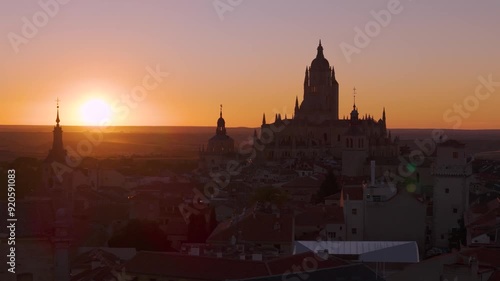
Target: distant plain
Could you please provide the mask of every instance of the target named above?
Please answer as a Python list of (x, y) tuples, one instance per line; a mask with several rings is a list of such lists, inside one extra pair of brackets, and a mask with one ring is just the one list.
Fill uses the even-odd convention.
[[(215, 127), (176, 127), (172, 126), (158, 127), (110, 127), (101, 132), (95, 128), (72, 126), (63, 126), (63, 134), (64, 146), (77, 151), (77, 145), (89, 139), (84, 132), (90, 133), (92, 139), (102, 137), (100, 143), (92, 144), (90, 157), (101, 158), (126, 156), (147, 157), (156, 157), (170, 159), (194, 160), (198, 158), (199, 149), (208, 142), (209, 138), (215, 134)], [(51, 146), (53, 126), (16, 126), (0, 125), (0, 161), (11, 161), (18, 157), (32, 157), (43, 159), (47, 154)], [(500, 130), (444, 130), (447, 137), (466, 143), (466, 154), (500, 160)], [(399, 136), (402, 144), (407, 144), (412, 148), (416, 148), (415, 140), (430, 139), (432, 135), (432, 129), (390, 129), (392, 137)], [(239, 143), (252, 138), (255, 128), (235, 127), (237, 128), (227, 128), (227, 133), (235, 140), (237, 150)]]

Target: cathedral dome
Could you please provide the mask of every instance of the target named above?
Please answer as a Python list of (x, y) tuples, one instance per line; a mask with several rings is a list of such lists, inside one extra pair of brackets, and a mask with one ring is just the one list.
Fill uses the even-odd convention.
[(330, 65), (328, 61), (324, 56), (323, 52), (323, 48), (320, 41), (319, 45), (317, 48), (317, 54), (316, 58), (312, 61), (311, 66), (311, 71), (329, 71), (330, 67)]

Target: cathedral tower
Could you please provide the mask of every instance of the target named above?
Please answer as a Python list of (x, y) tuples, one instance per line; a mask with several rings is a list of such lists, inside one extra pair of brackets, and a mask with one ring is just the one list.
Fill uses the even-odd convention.
[(349, 126), (344, 136), (342, 152), (342, 175), (351, 177), (364, 175), (363, 168), (368, 156), (368, 147), (369, 143), (364, 132), (362, 131), (359, 116), (358, 109), (355, 103), (355, 98), (356, 90), (354, 87), (354, 98), (353, 109), (350, 115)]
[(317, 50), (316, 58), (311, 62), (311, 66), (306, 68), (304, 83), (304, 93), (303, 100), (300, 107), (296, 106), (295, 116), (300, 119), (306, 119), (320, 123), (326, 120), (338, 120), (339, 104), (339, 85), (335, 77), (335, 71), (323, 54), (323, 48), (320, 40)]

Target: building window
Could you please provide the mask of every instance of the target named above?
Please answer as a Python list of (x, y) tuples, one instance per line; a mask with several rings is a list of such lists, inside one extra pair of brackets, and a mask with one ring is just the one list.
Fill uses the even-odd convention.
[(449, 188), (445, 188), (445, 193), (449, 194), (447, 193), (449, 193)]
[(458, 213), (458, 212), (457, 208), (453, 208), (453, 212), (454, 214)]
[(352, 228), (351, 233), (353, 234), (357, 234), (357, 228)]
[(458, 158), (458, 152), (454, 151), (453, 154), (453, 158), (456, 159)]
[(352, 210), (352, 215), (357, 215), (357, 209), (355, 208), (353, 209)]

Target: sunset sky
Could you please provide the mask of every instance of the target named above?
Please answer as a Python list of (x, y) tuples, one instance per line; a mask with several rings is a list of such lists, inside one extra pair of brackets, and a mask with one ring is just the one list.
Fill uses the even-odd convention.
[[(458, 0), (436, 1), (400, 1), (399, 5), (392, 0), (362, 1), (295, 1), (233, 0), (205, 1), (59, 0), (62, 4), (53, 0), (33, 1), (1, 1), (0, 6), (0, 88), (1, 98), (0, 125), (37, 124), (54, 124), (56, 99), (60, 99), (61, 125), (87, 125), (95, 121), (91, 111), (101, 108), (98, 113), (108, 116), (112, 125), (215, 126), (222, 103), (227, 127), (245, 126), (254, 127), (260, 126), (263, 111), (271, 121), (276, 113), (292, 115), (295, 97), (302, 101), (304, 72), (315, 56), (318, 39), (322, 40), (325, 56), (334, 67), (340, 87), (340, 116), (349, 114), (352, 107), (352, 87), (357, 87), (356, 103), (362, 116), (367, 113), (379, 118), (385, 105), (389, 128), (449, 128), (464, 129), (500, 129), (500, 0), (474, 1)], [(126, 104), (120, 97), (142, 86), (146, 79), (149, 89), (141, 100)], [(397, 10), (383, 26), (376, 22), (373, 11), (388, 10), (388, 5)], [(375, 28), (363, 46), (355, 43), (356, 27), (364, 31), (366, 26)], [(347, 57), (341, 48), (347, 44), (357, 47), (359, 52)], [(156, 68), (169, 75), (156, 80), (146, 77)], [(461, 114), (454, 113), (454, 104), (469, 103)], [(481, 86), (480, 76), (493, 81), (489, 86)], [(474, 96), (478, 86), (481, 99)], [(448, 111), (449, 121), (442, 116)], [(46, 9), (39, 3), (49, 3)]]

